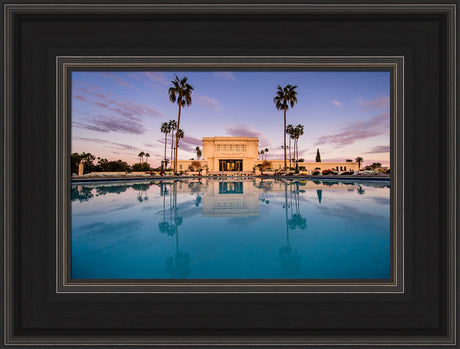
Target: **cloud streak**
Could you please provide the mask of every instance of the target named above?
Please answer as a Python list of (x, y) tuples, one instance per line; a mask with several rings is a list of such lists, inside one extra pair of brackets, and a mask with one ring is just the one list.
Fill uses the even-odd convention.
[(335, 134), (320, 136), (314, 146), (325, 144), (333, 144), (338, 147), (352, 144), (357, 141), (377, 136), (389, 131), (389, 113), (384, 112), (367, 120), (350, 122), (337, 133)]
[(203, 106), (215, 111), (221, 111), (222, 107), (218, 101), (209, 97), (202, 95), (197, 94), (194, 98), (195, 103), (199, 105)]
[(370, 154), (385, 153), (389, 153), (390, 151), (390, 146), (386, 146), (382, 145), (380, 146), (376, 146), (374, 147), (369, 151), (364, 154)]

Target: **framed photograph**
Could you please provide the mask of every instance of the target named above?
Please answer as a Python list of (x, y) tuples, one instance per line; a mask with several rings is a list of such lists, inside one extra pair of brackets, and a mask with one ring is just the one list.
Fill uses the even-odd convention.
[(121, 2), (99, 1), (90, 3), (3, 1), (4, 39), (3, 100), (3, 261), (4, 265), (2, 346), (123, 346), (210, 346), (311, 347), (364, 346), (456, 346), (457, 128), (457, 0), (433, 4), (419, 1), (403, 4), (388, 2), (252, 2), (241, 4), (226, 2)]

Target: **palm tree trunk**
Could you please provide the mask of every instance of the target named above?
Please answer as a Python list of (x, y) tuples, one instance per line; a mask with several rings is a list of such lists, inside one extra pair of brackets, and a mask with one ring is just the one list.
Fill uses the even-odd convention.
[(172, 169), (173, 163), (173, 157), (174, 141), (174, 134), (171, 130), (171, 146), (170, 163), (170, 169)]
[(287, 184), (286, 182), (284, 183), (285, 187), (285, 215), (286, 229), (286, 233), (287, 245), (289, 245), (289, 232), (288, 215), (288, 207), (287, 190)]
[(289, 167), (292, 167), (291, 162), (292, 157), (291, 154), (291, 142), (292, 138), (290, 135), (289, 140)]
[(166, 156), (167, 140), (167, 134), (169, 134), (165, 132), (165, 142), (164, 155), (164, 159), (163, 165), (162, 167), (164, 171), (166, 168)]
[(287, 169), (287, 165), (286, 158), (287, 155), (286, 150), (286, 105), (284, 108), (284, 171), (288, 170)]
[(174, 167), (174, 173), (177, 173), (177, 159), (179, 140), (179, 135), (178, 133), (180, 129), (180, 121), (181, 109), (181, 105), (179, 102), (178, 119), (176, 135), (176, 146), (175, 150)]

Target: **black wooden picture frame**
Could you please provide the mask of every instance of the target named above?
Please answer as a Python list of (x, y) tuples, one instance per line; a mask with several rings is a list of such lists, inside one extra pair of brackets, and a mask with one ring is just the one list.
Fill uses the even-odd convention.
[[(395, 1), (252, 1), (241, 3), (222, 1), (58, 1), (2, 1), (3, 35), (2, 114), (1, 133), (3, 148), (0, 159), (3, 165), (1, 219), (3, 223), (2, 256), (3, 265), (1, 346), (6, 347), (112, 347), (257, 346), (261, 347), (406, 346), (438, 347), (456, 346), (457, 318), (457, 181), (457, 93), (458, 0), (430, 2), (420, 0), (402, 3)], [(404, 238), (403, 288), (394, 293), (339, 290), (332, 292), (244, 292), (244, 286), (236, 292), (188, 292), (186, 285), (183, 292), (137, 292), (136, 284), (121, 292), (113, 289), (64, 292), (58, 287), (56, 271), (59, 267), (57, 230), (61, 226), (63, 201), (57, 183), (63, 182), (56, 164), (63, 150), (59, 137), (59, 100), (58, 70), (61, 57), (128, 57), (134, 57), (247, 57), (348, 57), (400, 57), (404, 68), (402, 105), (404, 121), (397, 130), (404, 139), (400, 178), (392, 178), (392, 183), (402, 183), (400, 212)]]

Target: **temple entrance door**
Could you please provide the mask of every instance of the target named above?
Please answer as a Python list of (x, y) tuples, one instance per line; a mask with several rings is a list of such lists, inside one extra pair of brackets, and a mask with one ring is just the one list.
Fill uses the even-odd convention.
[(237, 160), (219, 160), (219, 171), (242, 171), (243, 167), (243, 160), (239, 159), (235, 159)]

